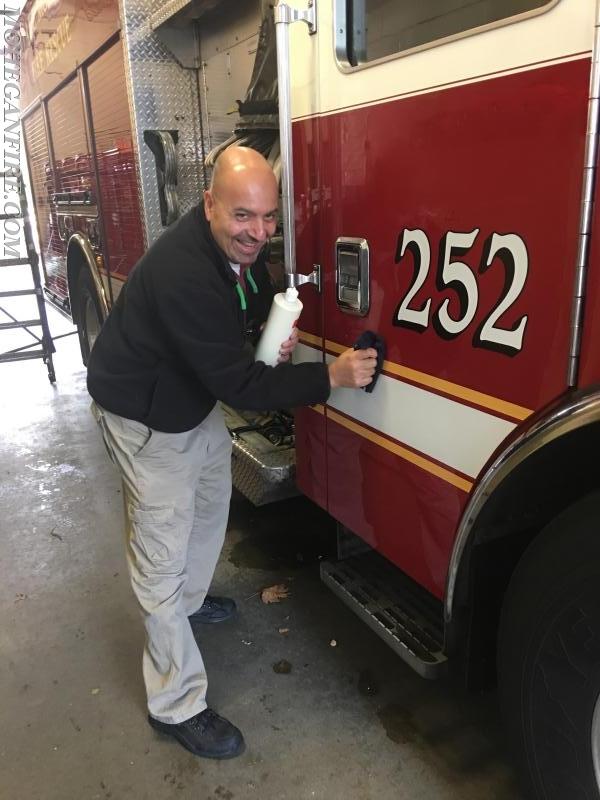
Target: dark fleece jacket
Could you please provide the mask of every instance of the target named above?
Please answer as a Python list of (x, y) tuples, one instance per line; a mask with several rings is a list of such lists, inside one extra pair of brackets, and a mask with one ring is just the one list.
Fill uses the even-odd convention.
[(327, 368), (322, 363), (280, 364), (273, 368), (254, 360), (253, 348), (247, 343), (247, 329), (264, 321), (272, 298), (272, 290), (264, 261), (260, 258), (251, 269), (259, 294), (247, 288), (248, 311), (243, 312), (236, 285), (237, 279), (224, 254), (217, 246), (201, 206), (197, 206), (172, 225), (149, 249), (132, 270), (93, 347), (88, 366), (88, 390), (97, 403), (107, 410), (164, 432), (182, 432), (195, 427), (208, 415), (217, 400), (241, 409), (269, 410), (326, 402), (330, 389)]

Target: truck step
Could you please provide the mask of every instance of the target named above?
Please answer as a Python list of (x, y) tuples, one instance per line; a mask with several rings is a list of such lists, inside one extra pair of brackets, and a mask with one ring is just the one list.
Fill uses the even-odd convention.
[(446, 672), (447, 658), (443, 651), (443, 604), (423, 589), (377, 553), (371, 551), (340, 561), (322, 561), (320, 567), (321, 579), (410, 666), (423, 677), (430, 679), (439, 677)]

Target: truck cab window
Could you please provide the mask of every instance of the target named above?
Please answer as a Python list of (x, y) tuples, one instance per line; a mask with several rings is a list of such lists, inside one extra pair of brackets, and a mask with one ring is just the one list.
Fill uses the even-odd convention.
[(336, 47), (338, 59), (347, 65), (356, 66), (429, 44), (528, 12), (533, 12), (555, 4), (556, 0), (401, 0), (337, 0), (337, 36)]

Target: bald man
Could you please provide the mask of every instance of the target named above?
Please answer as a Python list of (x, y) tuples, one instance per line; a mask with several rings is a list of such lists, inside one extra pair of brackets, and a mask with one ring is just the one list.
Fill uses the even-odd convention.
[(274, 368), (255, 361), (251, 345), (267, 315), (274, 294), (261, 252), (275, 230), (278, 200), (277, 182), (267, 162), (254, 150), (232, 146), (219, 157), (202, 206), (195, 207), (164, 232), (134, 267), (93, 347), (88, 366), (88, 388), (93, 399), (92, 410), (101, 428), (106, 447), (123, 478), (126, 514), (127, 560), (132, 586), (143, 615), (147, 635), (142, 664), (151, 726), (172, 736), (195, 755), (214, 758), (232, 758), (244, 750), (243, 734), (232, 724), (206, 706), (207, 674), (189, 622), (210, 623), (225, 620), (236, 610), (233, 600), (207, 595), (224, 539), (231, 492), (231, 442), (217, 400), (241, 409), (271, 410), (325, 402), (334, 386), (359, 388), (370, 383), (376, 365), (376, 351), (346, 351), (328, 366), (320, 363), (289, 364), (296, 337), (281, 344), (280, 363)]

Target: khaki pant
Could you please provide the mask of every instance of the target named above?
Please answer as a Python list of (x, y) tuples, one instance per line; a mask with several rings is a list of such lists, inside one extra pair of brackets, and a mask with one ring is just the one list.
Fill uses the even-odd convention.
[(166, 723), (179, 723), (206, 709), (207, 678), (205, 668), (187, 617), (199, 609), (209, 588), (224, 539), (231, 494), (231, 442), (219, 405), (193, 430), (176, 434), (157, 432), (140, 423), (117, 416), (92, 403), (92, 412), (100, 426), (109, 455), (120, 471), (123, 481), (126, 513), (127, 559), (132, 586), (143, 613), (147, 637), (143, 658), (143, 671), (150, 715)]

